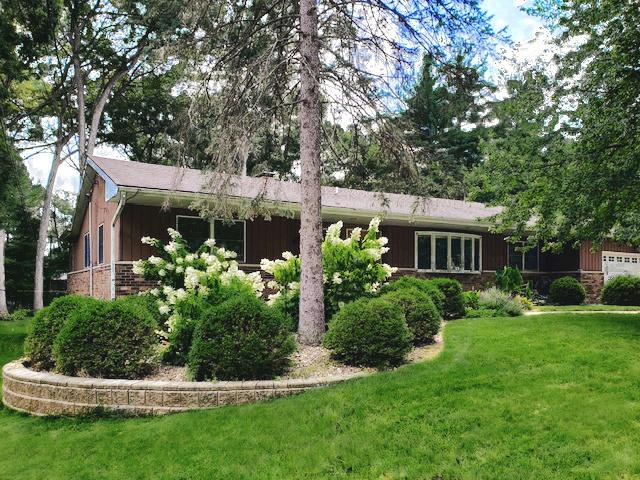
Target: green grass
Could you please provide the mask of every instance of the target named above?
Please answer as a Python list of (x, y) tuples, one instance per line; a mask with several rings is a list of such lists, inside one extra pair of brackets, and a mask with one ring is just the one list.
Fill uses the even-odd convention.
[(640, 306), (621, 306), (597, 304), (586, 304), (584, 305), (547, 305), (534, 307), (534, 311), (556, 312), (571, 311), (595, 311), (593, 312), (602, 311), (640, 311)]
[[(0, 478), (15, 479), (143, 479), (283, 478), (450, 479), (628, 479), (640, 477), (640, 315), (586, 315), (556, 314), (525, 317), (450, 321), (445, 333), (445, 350), (437, 359), (330, 388), (266, 403), (150, 418), (44, 419), (29, 417), (3, 409), (0, 413)], [(20, 336), (2, 326), (2, 353), (4, 361), (19, 355)]]

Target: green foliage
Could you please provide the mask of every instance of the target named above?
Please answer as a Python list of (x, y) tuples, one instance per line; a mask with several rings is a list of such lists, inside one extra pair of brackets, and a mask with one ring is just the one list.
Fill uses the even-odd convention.
[(52, 349), (58, 335), (74, 313), (89, 306), (94, 306), (99, 302), (93, 298), (77, 295), (68, 295), (56, 299), (47, 307), (37, 312), (34, 318), (31, 329), (25, 343), (25, 354), (29, 359), (33, 367), (37, 369), (51, 369), (56, 365)]
[(452, 319), (461, 318), (464, 314), (464, 301), (462, 295), (462, 285), (457, 280), (446, 278), (437, 278), (430, 281), (445, 295), (444, 314), (444, 318)]
[(16, 309), (10, 314), (9, 319), (9, 320), (14, 321), (24, 321), (31, 317), (33, 313), (29, 310), (25, 309)]
[(396, 290), (385, 294), (380, 298), (388, 302), (399, 306), (402, 308), (407, 325), (413, 336), (413, 341), (415, 345), (431, 342), (440, 329), (442, 318), (438, 310), (428, 294), (414, 288)]
[(403, 363), (407, 354), (411, 349), (413, 338), (404, 318), (402, 307), (390, 303), (381, 298), (364, 298), (345, 305), (329, 322), (328, 329), (322, 344), (329, 349), (335, 358), (350, 365), (367, 366), (382, 368), (393, 366)]
[(608, 280), (604, 285), (601, 296), (603, 303), (609, 305), (634, 306), (640, 306), (640, 277), (627, 275), (619, 275)]
[(283, 316), (276, 310), (267, 306), (253, 295), (237, 295), (205, 312), (195, 330), (193, 342), (188, 359), (189, 373), (196, 380), (216, 379), (221, 380), (254, 379), (265, 379), (272, 378), (285, 372), (290, 363), (289, 357), (295, 351), (295, 341)]
[[(353, 229), (350, 236), (345, 239), (341, 239), (342, 221), (329, 225), (322, 247), (325, 318), (328, 320), (344, 304), (365, 296), (373, 296), (396, 269), (382, 262), (381, 258), (388, 250), (386, 237), (378, 237), (380, 219), (374, 218), (370, 223), (366, 234), (362, 235), (362, 229), (358, 227)], [(284, 251), (283, 258), (272, 261), (264, 258), (261, 262), (261, 268), (267, 274), (271, 275), (275, 278), (267, 284), (271, 287), (277, 292), (269, 296), (269, 302), (272, 306), (282, 295), (290, 297), (286, 300), (291, 310), (297, 298), (295, 292), (299, 290), (300, 258)]]
[(290, 326), (291, 331), (295, 332), (298, 330), (299, 316), (299, 310), (300, 290), (292, 290), (294, 291), (289, 291), (282, 294), (272, 303), (272, 307), (280, 312)]
[(177, 304), (176, 311), (178, 318), (170, 331), (167, 339), (168, 343), (167, 349), (163, 353), (163, 361), (175, 365), (185, 365), (192, 345), (193, 338), (193, 334), (197, 324), (202, 320), (204, 313), (211, 305), (207, 299), (196, 295), (190, 294)]
[(568, 276), (564, 276), (553, 281), (549, 290), (549, 301), (554, 304), (561, 305), (578, 305), (583, 303), (586, 297), (586, 292), (584, 287), (578, 280), (573, 277)]
[[(478, 309), (479, 293), (476, 291), (462, 291), (463, 302), (465, 310), (470, 309)], [(464, 315), (467, 316), (469, 315)]]
[(136, 297), (125, 297), (112, 301), (96, 301), (88, 303), (73, 311), (55, 339), (53, 349), (57, 370), (66, 375), (84, 374), (95, 377), (114, 378), (138, 378), (149, 370), (153, 362), (157, 343), (155, 332), (157, 325), (152, 316), (141, 302)]
[(488, 318), (506, 316), (508, 315), (505, 312), (491, 308), (477, 308), (473, 309), (466, 310), (465, 317), (468, 318)]
[(422, 279), (409, 275), (404, 275), (398, 279), (381, 286), (380, 293), (383, 294), (398, 290), (414, 288), (428, 294), (437, 308), (441, 316), (444, 316), (445, 301), (446, 299), (444, 293), (433, 283), (429, 280)]
[(496, 271), (496, 286), (501, 290), (510, 294), (516, 293), (521, 291), (524, 284), (524, 281), (522, 275), (518, 269), (506, 265), (503, 270)]
[(508, 294), (505, 292), (495, 287), (492, 287), (479, 293), (478, 304), (478, 310), (493, 310), (496, 312), (496, 316), (517, 316), (522, 315), (523, 309), (522, 305)]

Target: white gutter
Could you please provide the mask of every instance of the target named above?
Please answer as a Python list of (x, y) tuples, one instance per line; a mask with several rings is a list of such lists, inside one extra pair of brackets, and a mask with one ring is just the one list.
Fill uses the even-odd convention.
[(116, 275), (115, 268), (116, 262), (115, 225), (119, 218), (126, 202), (127, 192), (121, 192), (120, 199), (110, 225), (110, 255), (111, 271), (110, 295), (111, 299), (115, 299), (116, 295)]

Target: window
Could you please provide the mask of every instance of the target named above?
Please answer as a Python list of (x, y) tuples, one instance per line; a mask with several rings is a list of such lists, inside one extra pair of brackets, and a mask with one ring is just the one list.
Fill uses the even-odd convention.
[(178, 215), (176, 219), (176, 229), (182, 236), (191, 251), (197, 250), (205, 241), (211, 237), (211, 229), (209, 221), (196, 216), (182, 216)]
[(193, 216), (184, 216), (178, 215), (176, 222), (176, 228), (180, 233), (189, 247), (190, 250), (195, 251), (209, 238), (215, 238), (217, 246), (236, 252), (238, 262), (244, 263), (245, 259), (245, 233), (246, 225), (244, 221), (215, 220), (211, 222), (202, 218)]
[(86, 233), (83, 238), (84, 258), (84, 268), (89, 268), (91, 265), (91, 259), (90, 238), (90, 233)]
[(537, 245), (524, 252), (520, 250), (525, 244), (525, 242), (520, 242), (516, 243), (508, 243), (508, 266), (522, 270), (535, 271), (539, 270), (539, 250)]
[(473, 272), (479, 272), (481, 268), (481, 237), (477, 235), (441, 232), (416, 232), (415, 251), (415, 260), (416, 268), (421, 271)]
[(237, 256), (237, 261), (241, 263), (245, 262), (245, 221), (233, 221), (215, 220), (213, 232), (217, 245), (226, 249), (236, 252)]
[(98, 264), (100, 264), (104, 263), (104, 225), (102, 224), (98, 226)]

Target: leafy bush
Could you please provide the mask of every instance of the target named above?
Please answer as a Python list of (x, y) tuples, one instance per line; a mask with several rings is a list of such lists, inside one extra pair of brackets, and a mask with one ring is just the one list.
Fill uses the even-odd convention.
[(479, 308), (477, 309), (470, 309), (466, 311), (466, 318), (487, 318), (505, 316), (504, 312), (489, 308)]
[(512, 316), (518, 316), (522, 314), (522, 306), (507, 293), (495, 287), (492, 287), (479, 293), (478, 306), (478, 310), (495, 310), (499, 315)]
[(464, 301), (462, 295), (462, 285), (457, 280), (446, 278), (437, 278), (430, 281), (445, 295), (444, 313), (444, 317), (450, 319), (461, 318), (464, 314)]
[(477, 291), (462, 291), (463, 303), (465, 309), (477, 309), (478, 305), (479, 295)]
[[(381, 262), (381, 256), (388, 251), (386, 237), (378, 237), (380, 219), (375, 218), (370, 221), (367, 233), (363, 236), (361, 228), (354, 228), (349, 237), (344, 240), (340, 238), (343, 222), (338, 222), (329, 226), (322, 247), (322, 252), (324, 279), (325, 316), (327, 320), (345, 304), (364, 296), (371, 296), (377, 293), (380, 287), (397, 269)], [(281, 295), (289, 295), (288, 302), (294, 302), (297, 298), (293, 293), (299, 289), (300, 269), (300, 259), (289, 252), (283, 252), (283, 259), (272, 261), (264, 258), (261, 262), (261, 269), (274, 277), (267, 285), (277, 292), (269, 296), (269, 302), (272, 306)]]
[(196, 327), (192, 345), (188, 360), (190, 375), (197, 380), (217, 379), (221, 380), (242, 379), (267, 379), (282, 374), (290, 364), (289, 356), (295, 351), (295, 341), (284, 318), (280, 313), (252, 295), (237, 295), (205, 312), (201, 321)]
[(284, 292), (275, 299), (272, 303), (272, 307), (280, 312), (286, 320), (289, 326), (291, 331), (295, 332), (298, 330), (299, 316), (299, 309), (300, 291), (299, 290), (291, 290)]
[(380, 368), (401, 364), (412, 347), (412, 335), (405, 320), (401, 307), (388, 302), (381, 298), (364, 298), (345, 305), (333, 318), (329, 324), (323, 343), (332, 353), (333, 357), (351, 365), (366, 366), (372, 366)]
[(136, 297), (124, 297), (113, 301), (98, 301), (86, 304), (74, 311), (62, 328), (54, 343), (53, 350), (57, 370), (68, 375), (76, 375), (81, 373), (96, 377), (115, 378), (135, 378), (144, 374), (151, 366), (157, 344), (155, 332), (157, 325), (149, 312)]
[(160, 286), (149, 291), (157, 300), (157, 310), (165, 321), (160, 324), (168, 338), (174, 326), (181, 320), (176, 312), (177, 305), (189, 295), (194, 294), (204, 298), (212, 304), (217, 304), (227, 293), (225, 287), (239, 288), (255, 292), (255, 296), (260, 296), (264, 287), (259, 271), (247, 274), (239, 269), (235, 259), (236, 253), (216, 246), (214, 239), (208, 239), (195, 252), (191, 252), (186, 242), (176, 230), (169, 228), (168, 232), (172, 240), (166, 246), (159, 240), (149, 237), (143, 237), (141, 241), (154, 247), (162, 256), (152, 256), (147, 259), (134, 262), (133, 272), (148, 279), (157, 281)]
[(559, 305), (578, 305), (583, 303), (586, 297), (586, 292), (583, 285), (574, 277), (566, 276), (554, 280), (551, 285), (549, 291), (549, 301), (554, 304)]
[(31, 317), (31, 311), (27, 309), (16, 309), (9, 315), (5, 317), (0, 318), (0, 320), (17, 321), (23, 321)]
[(525, 296), (521, 295), (516, 295), (514, 298), (515, 301), (520, 304), (524, 311), (525, 310), (529, 310), (533, 309), (534, 305), (533, 301)]
[(442, 319), (440, 313), (431, 299), (426, 293), (414, 288), (391, 291), (380, 298), (401, 307), (403, 311), (409, 329), (413, 335), (413, 341), (416, 345), (426, 343), (432, 341), (434, 336), (438, 333)]
[(89, 305), (93, 305), (99, 302), (93, 298), (77, 295), (67, 295), (55, 299), (49, 306), (42, 309), (37, 312), (32, 323), (30, 332), (25, 341), (25, 354), (30, 360), (32, 367), (36, 369), (52, 369), (55, 364), (55, 360), (53, 356), (52, 350), (54, 342), (60, 331), (73, 313)]
[(386, 284), (380, 289), (380, 293), (383, 294), (393, 291), (411, 288), (415, 288), (429, 295), (442, 317), (444, 314), (445, 300), (445, 296), (440, 289), (429, 280), (422, 279), (409, 275), (405, 275), (400, 278), (392, 282)]
[(601, 297), (602, 303), (610, 305), (624, 305), (635, 306), (640, 305), (640, 276), (622, 275), (611, 278), (606, 282), (603, 288)]

